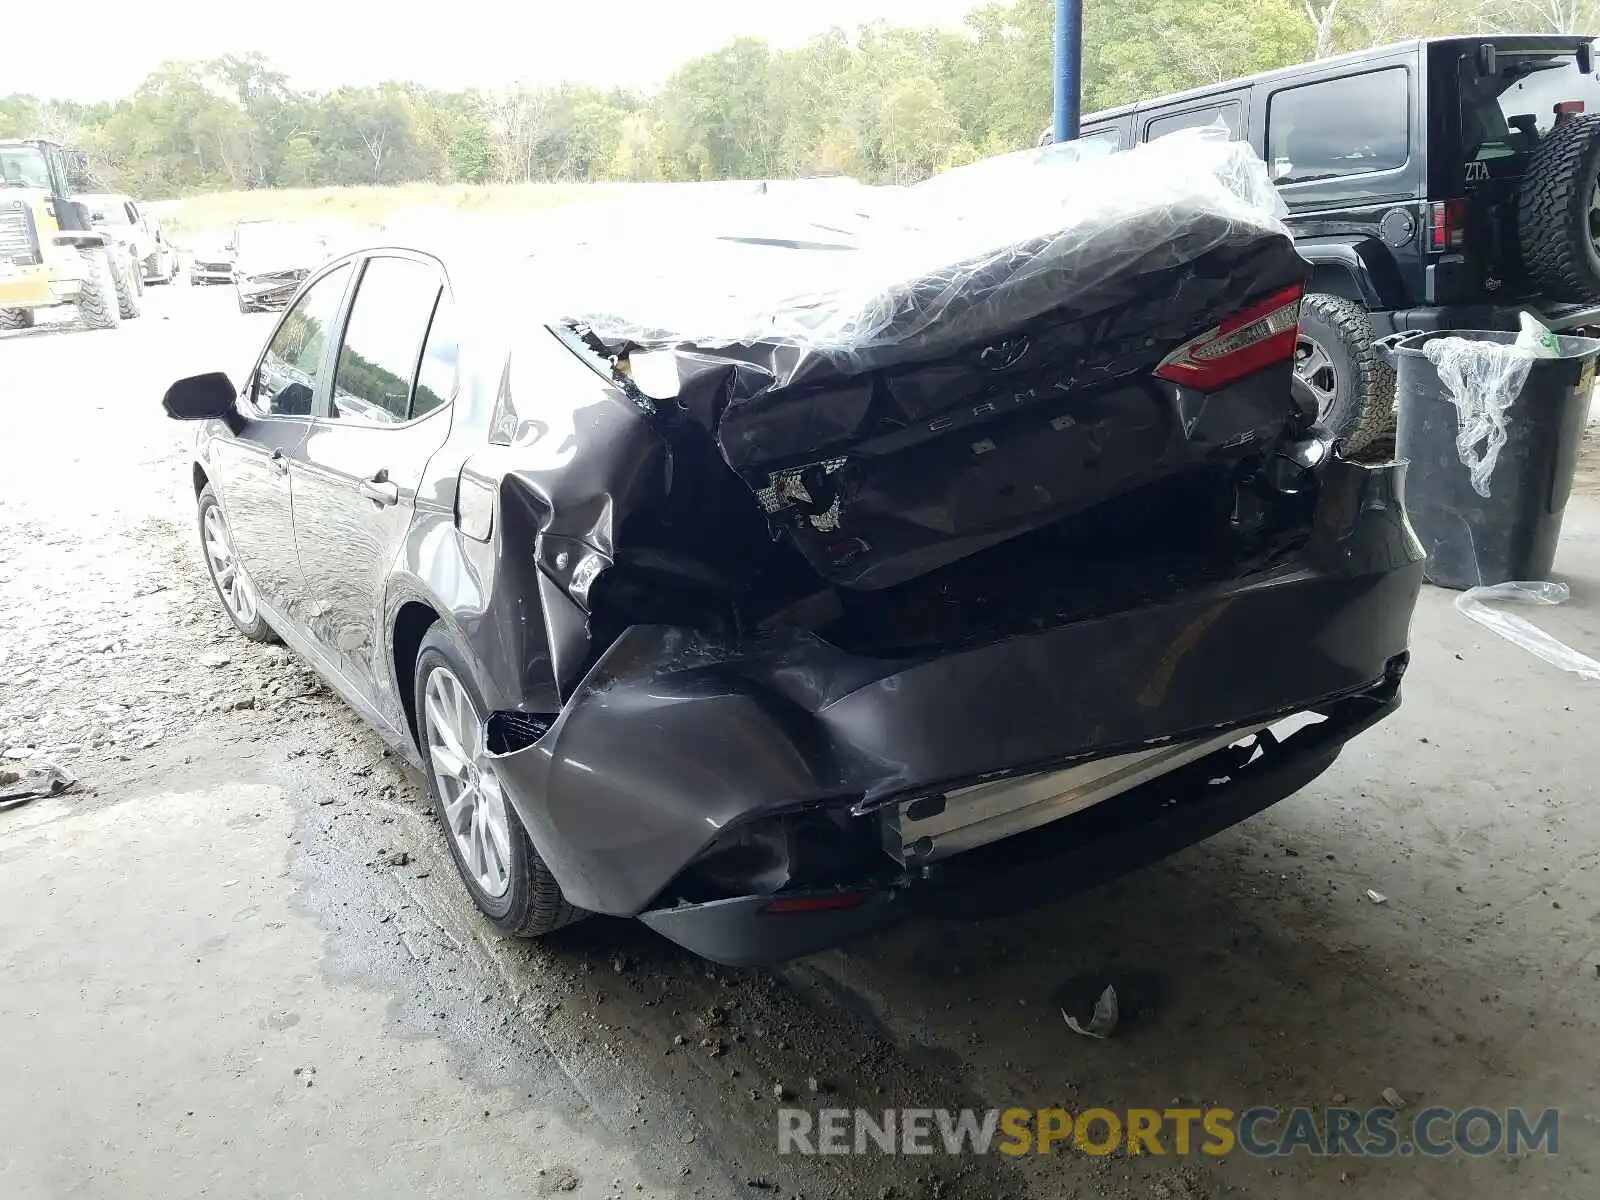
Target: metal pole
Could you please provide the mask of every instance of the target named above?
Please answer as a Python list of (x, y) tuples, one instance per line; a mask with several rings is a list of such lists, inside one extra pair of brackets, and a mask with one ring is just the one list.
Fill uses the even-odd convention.
[(1082, 0), (1056, 0), (1054, 57), (1055, 63), (1054, 124), (1054, 139), (1057, 143), (1078, 138), (1081, 107)]

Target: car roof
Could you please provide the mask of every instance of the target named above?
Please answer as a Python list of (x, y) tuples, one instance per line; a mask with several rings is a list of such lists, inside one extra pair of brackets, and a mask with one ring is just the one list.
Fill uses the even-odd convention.
[(1293, 78), (1301, 74), (1357, 65), (1364, 61), (1383, 59), (1429, 46), (1474, 45), (1487, 42), (1508, 50), (1559, 51), (1593, 39), (1577, 34), (1485, 34), (1409, 39), (1274, 69), (1097, 111), (1082, 118), (1081, 123), (1084, 127), (1117, 119), (1135, 112), (1233, 93), (1258, 84)]

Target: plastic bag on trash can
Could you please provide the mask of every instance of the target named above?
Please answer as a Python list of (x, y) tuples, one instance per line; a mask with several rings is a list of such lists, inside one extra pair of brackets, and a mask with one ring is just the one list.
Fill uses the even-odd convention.
[(1570, 590), (1565, 584), (1539, 581), (1513, 581), (1468, 589), (1456, 598), (1456, 606), (1463, 614), (1550, 664), (1589, 680), (1600, 680), (1600, 662), (1566, 645), (1520, 617), (1490, 608), (1483, 602), (1494, 600), (1546, 605), (1560, 604), (1570, 598)]
[(1524, 347), (1455, 337), (1432, 339), (1422, 346), (1422, 351), (1435, 368), (1447, 396), (1456, 407), (1458, 419), (1457, 452), (1469, 475), (1471, 486), (1482, 498), (1490, 496), (1490, 478), (1506, 441), (1507, 410), (1522, 392), (1536, 355)]
[(1520, 314), (1520, 330), (1514, 345), (1529, 351), (1537, 358), (1560, 358), (1559, 344), (1555, 334), (1530, 314), (1523, 310)]

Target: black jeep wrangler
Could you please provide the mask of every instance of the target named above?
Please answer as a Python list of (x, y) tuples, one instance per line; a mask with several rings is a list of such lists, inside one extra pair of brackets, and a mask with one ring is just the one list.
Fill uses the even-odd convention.
[(1324, 422), (1355, 452), (1392, 431), (1393, 372), (1372, 350), (1372, 338), (1397, 331), (1455, 328), (1514, 329), (1524, 309), (1557, 331), (1600, 325), (1600, 93), (1590, 39), (1581, 36), (1495, 35), (1413, 41), (1314, 62), (1095, 114), (1083, 120), (1080, 139), (1116, 151), (1188, 127), (1222, 123), (1236, 139), (1248, 139), (1268, 165), (1288, 206), (1299, 253), (1315, 266), (1313, 285), (1302, 307), (1298, 373), (1317, 396)]

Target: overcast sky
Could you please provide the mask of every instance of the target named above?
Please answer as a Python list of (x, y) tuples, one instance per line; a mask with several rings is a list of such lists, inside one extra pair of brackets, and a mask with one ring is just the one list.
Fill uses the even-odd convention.
[(80, 0), (72, 9), (72, 28), (97, 34), (32, 38), (26, 53), (7, 53), (0, 67), (0, 90), (84, 100), (110, 99), (126, 93), (164, 60), (213, 57), (228, 52), (261, 51), (298, 86), (315, 89), (404, 78), (447, 89), (571, 80), (603, 85), (653, 86), (684, 61), (740, 35), (762, 36), (780, 45), (794, 45), (836, 24), (849, 28), (873, 19), (953, 26), (982, 0), (596, 0), (556, 3), (545, 0), (416, 0), (384, 5), (370, 0), (271, 0), (242, 4), (199, 3), (195, 0)]

